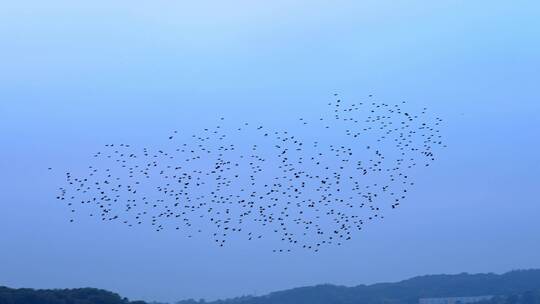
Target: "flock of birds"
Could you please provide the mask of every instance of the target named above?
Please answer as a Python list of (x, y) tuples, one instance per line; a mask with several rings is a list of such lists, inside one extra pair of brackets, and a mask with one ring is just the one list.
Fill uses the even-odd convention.
[(219, 124), (192, 135), (174, 131), (165, 138), (161, 148), (138, 147), (124, 143), (106, 144), (103, 150), (92, 155), (96, 163), (88, 167), (85, 174), (66, 173), (64, 186), (60, 188), (57, 199), (66, 203), (73, 216), (69, 221), (74, 222), (77, 215), (83, 213), (105, 222), (116, 221), (132, 227), (141, 225), (150, 227), (158, 232), (169, 228), (190, 237), (205, 235), (219, 246), (225, 246), (232, 237), (253, 241), (265, 238), (278, 240), (275, 252), (289, 252), (296, 247), (319, 251), (323, 246), (340, 245), (349, 240), (369, 222), (384, 219), (384, 211), (399, 208), (414, 185), (413, 175), (418, 167), (429, 166), (435, 159), (435, 153), (444, 146), (440, 132), (441, 118), (428, 116), (426, 107), (416, 114), (405, 110), (405, 102), (393, 105), (374, 101), (370, 94), (367, 102), (345, 103), (335, 94), (335, 101), (328, 103), (330, 111), (321, 117), (297, 119), (295, 132), (273, 129), (249, 123), (230, 123), (222, 117)]

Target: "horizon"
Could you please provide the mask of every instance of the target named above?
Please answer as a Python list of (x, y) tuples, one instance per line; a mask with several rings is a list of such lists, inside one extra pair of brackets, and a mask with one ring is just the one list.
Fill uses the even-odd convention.
[[(20, 0), (5, 3), (0, 13), (0, 128), (3, 132), (0, 144), (0, 285), (45, 289), (90, 286), (117, 292), (129, 298), (169, 302), (184, 298), (220, 299), (325, 283), (346, 286), (403, 279), (423, 273), (504, 273), (512, 269), (539, 269), (540, 165), (540, 90), (540, 41), (538, 37), (540, 2), (466, 1), (327, 1), (217, 2), (99, 0), (90, 2)], [(139, 154), (143, 148), (168, 153), (176, 159), (157, 158), (162, 169), (132, 196), (115, 197), (117, 204), (110, 203), (112, 195), (97, 186), (84, 193), (71, 184), (77, 178), (92, 180), (89, 165), (102, 174), (106, 168), (122, 179), (128, 175), (117, 163), (111, 165), (105, 155), (114, 151), (105, 145), (126, 143)], [(251, 153), (253, 144), (258, 144), (256, 168), (244, 162), (238, 168), (210, 157), (179, 164), (178, 148), (185, 144), (197, 148), (197, 137), (218, 126), (237, 153)], [(403, 159), (418, 166), (408, 170), (399, 153), (409, 142), (376, 142), (390, 126), (406, 122), (413, 148)], [(164, 185), (168, 167), (186, 167), (192, 176), (220, 189), (220, 199), (210, 187), (182, 184), (177, 188)], [(287, 131), (306, 148), (286, 151), (296, 170), (282, 175), (275, 141)], [(381, 126), (353, 141), (346, 114), (334, 119), (339, 103), (361, 109), (349, 112), (362, 123)], [(222, 186), (223, 177), (205, 171), (211, 164), (247, 177), (237, 184)], [(375, 172), (383, 151), (383, 167), (397, 176), (396, 202), (383, 185), (388, 175)], [(182, 193), (184, 215), (172, 212), (172, 195), (163, 200), (162, 193)], [(240, 197), (244, 189), (259, 201), (232, 205), (232, 196)], [(221, 138), (211, 137), (203, 148), (222, 151)], [(87, 203), (97, 197), (111, 204), (110, 208)], [(228, 150), (224, 155), (235, 163), (239, 156)], [(128, 164), (147, 165), (141, 156)], [(235, 130), (247, 121), (252, 129)], [(242, 233), (224, 232), (242, 227)], [(264, 126), (264, 137), (255, 126)]]
[[(197, 302), (203, 300), (207, 302), (232, 300), (240, 298), (251, 297), (264, 297), (279, 293), (302, 289), (325, 287), (351, 288), (360, 287), (371, 287), (379, 285), (393, 284), (397, 284), (420, 278), (436, 277), (461, 276), (465, 275), (470, 276), (474, 276), (491, 275), (500, 276), (515, 273), (523, 272), (540, 271), (540, 269), (534, 269), (517, 269), (499, 273), (490, 272), (484, 273), (471, 273), (465, 272), (450, 274), (451, 273), (442, 274), (444, 273), (434, 274), (423, 274), (394, 281), (385, 281), (370, 283), (361, 283), (353, 285), (339, 285), (328, 283), (322, 283), (314, 285), (292, 287), (287, 289), (271, 291), (267, 293), (258, 295), (254, 294), (248, 294), (238, 295), (233, 297), (210, 300), (202, 298), (197, 299)], [(95, 289), (117, 293), (113, 290), (101, 289), (88, 286), (83, 287), (71, 288), (67, 290), (79, 289)], [(183, 298), (170, 302), (165, 302), (170, 304), (175, 303), (178, 301), (184, 301), (195, 300), (192, 298)], [(467, 297), (472, 295), (453, 295), (450, 297)], [(66, 290), (65, 288), (52, 288), (52, 290)], [(430, 298), (432, 297), (420, 298), (421, 299), (436, 299), (441, 297)], [(161, 303), (163, 302), (158, 302), (147, 300), (150, 303)], [(140, 299), (129, 299), (132, 301), (136, 301)], [(33, 289), (36, 290), (50, 290), (48, 289)], [(13, 288), (9, 286), (0, 286), (2, 287)], [(477, 297), (477, 295), (473, 295), (473, 297)], [(19, 288), (22, 289), (29, 289), (27, 288)]]

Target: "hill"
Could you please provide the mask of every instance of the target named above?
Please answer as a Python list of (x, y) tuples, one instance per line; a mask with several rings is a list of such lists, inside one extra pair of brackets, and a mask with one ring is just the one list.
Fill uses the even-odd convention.
[[(499, 301), (503, 301), (510, 295), (521, 295), (528, 292), (540, 290), (540, 270), (523, 270), (509, 272), (501, 275), (493, 274), (478, 274), (436, 275), (421, 276), (395, 283), (383, 283), (371, 285), (361, 285), (353, 287), (326, 285), (299, 288), (272, 293), (268, 295), (259, 297), (247, 297), (209, 302), (205, 304), (359, 304), (417, 304), (420, 298), (454, 297), (491, 295), (500, 296)], [(185, 304), (202, 303), (191, 300), (178, 302), (178, 304)]]
[[(325, 304), (417, 304), (420, 298), (468, 297), (489, 295), (494, 296), (491, 300), (475, 303), (476, 304), (540, 304), (540, 270), (523, 270), (509, 272), (501, 275), (493, 274), (478, 274), (436, 275), (421, 276), (395, 283), (384, 283), (351, 287), (328, 285), (323, 285), (299, 288), (271, 293), (265, 296), (255, 297), (250, 296), (232, 299), (209, 302), (189, 300), (177, 302), (177, 304)], [(51, 290), (17, 289), (5, 287), (0, 287), (0, 304), (147, 304), (141, 301), (131, 302), (117, 294), (107, 291), (94, 288)]]
[(135, 302), (131, 302), (127, 299), (108, 291), (90, 288), (74, 289), (52, 290), (17, 289), (13, 289), (5, 287), (0, 287), (0, 304), (147, 304), (144, 302), (139, 301)]

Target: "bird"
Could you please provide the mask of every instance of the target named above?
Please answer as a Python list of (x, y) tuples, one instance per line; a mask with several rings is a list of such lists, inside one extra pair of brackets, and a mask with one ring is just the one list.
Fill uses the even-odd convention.
[(368, 95), (369, 101), (348, 102), (334, 93), (325, 113), (319, 113), (313, 120), (303, 115), (291, 123), (291, 129), (273, 128), (256, 121), (223, 126), (224, 116), (219, 116), (218, 123), (204, 128), (194, 134), (181, 134), (176, 130), (163, 138), (170, 144), (160, 147), (144, 147), (123, 143), (111, 143), (104, 145), (100, 151), (92, 154), (91, 163), (84, 172), (67, 171), (55, 198), (68, 206), (72, 217), (68, 220), (74, 224), (76, 216), (87, 215), (104, 223), (117, 222), (133, 227), (146, 227), (159, 232), (170, 230), (189, 238), (206, 236), (220, 248), (230, 246), (230, 238), (240, 238), (248, 242), (257, 242), (266, 239), (282, 243), (272, 250), (277, 254), (287, 254), (294, 249), (318, 252), (329, 246), (341, 246), (355, 239), (354, 235), (361, 232), (368, 223), (385, 220), (384, 213), (397, 210), (407, 199), (419, 167), (431, 167), (439, 151), (446, 147), (441, 131), (443, 120), (428, 113), (427, 108), (416, 110), (403, 101), (396, 104), (372, 101), (373, 94)]

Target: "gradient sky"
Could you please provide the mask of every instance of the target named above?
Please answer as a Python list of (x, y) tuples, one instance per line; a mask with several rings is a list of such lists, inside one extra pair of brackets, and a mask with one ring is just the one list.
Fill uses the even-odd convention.
[[(112, 290), (134, 299), (170, 301), (193, 297), (210, 299), (260, 293), (319, 283), (352, 285), (396, 280), (427, 273), (502, 272), (514, 269), (540, 267), (540, 193), (540, 3), (536, 1), (422, 1), (418, 0), (294, 1), (135, 1), (0, 0), (0, 286), (41, 288), (96, 287)], [(220, 249), (201, 239), (186, 240), (173, 232), (159, 233), (88, 220), (70, 225), (67, 210), (54, 199), (59, 182), (47, 169), (69, 170), (85, 167), (91, 154), (110, 141), (150, 145), (173, 128), (198, 129), (222, 116), (260, 121), (286, 128), (289, 121), (306, 113), (321, 111), (337, 91), (348, 101), (374, 94), (378, 100), (391, 103), (406, 100), (415, 105), (428, 107), (447, 121), (444, 130), (448, 145), (430, 171), (423, 171), (411, 196), (400, 211), (387, 215), (387, 221), (372, 225), (350, 244), (316, 253), (307, 252), (279, 255), (251, 243)]]

